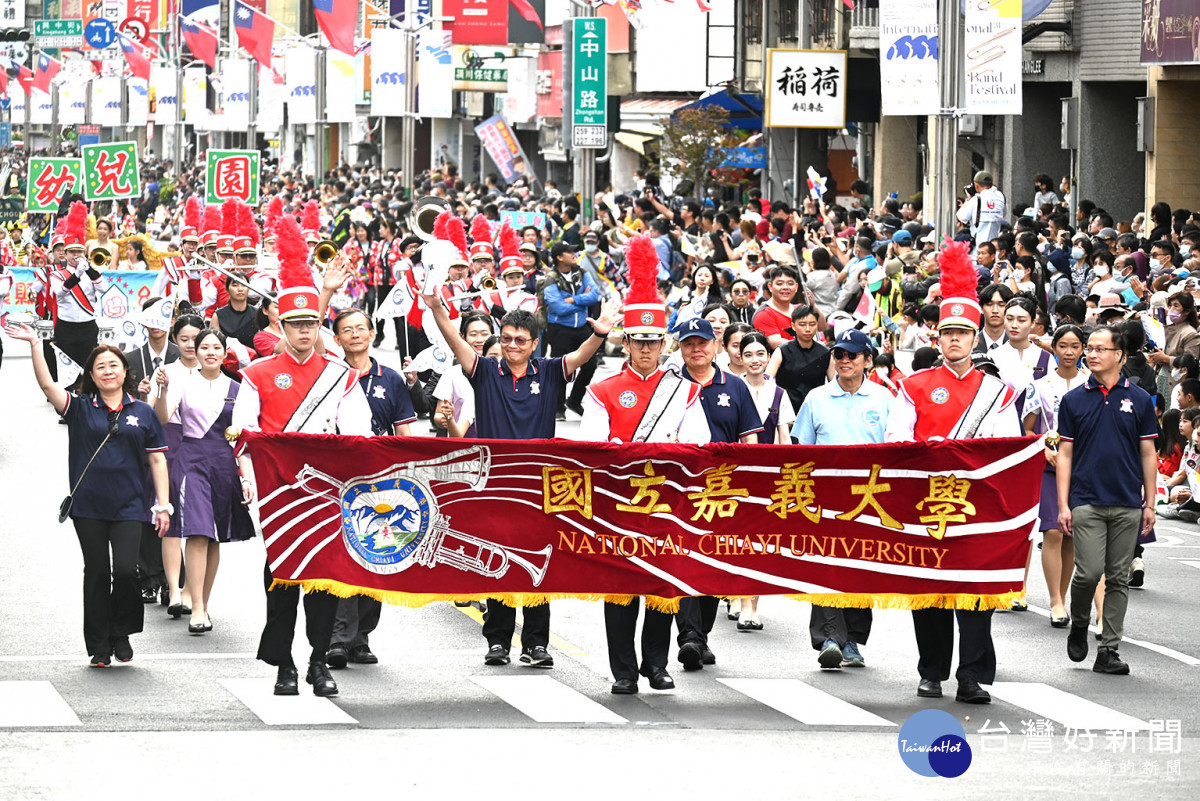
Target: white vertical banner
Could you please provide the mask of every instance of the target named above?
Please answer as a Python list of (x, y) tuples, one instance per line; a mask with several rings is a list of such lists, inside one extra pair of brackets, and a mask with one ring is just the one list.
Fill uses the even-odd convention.
[(356, 92), (356, 84), (362, 84), (361, 77), (356, 80), (355, 57), (331, 49), (326, 52), (326, 121), (330, 123), (348, 123), (354, 121), (356, 114), (355, 102)]
[(30, 112), (30, 118), (31, 124), (50, 124), (52, 120), (52, 99), (50, 94), (34, 89), (31, 94), (31, 98), (32, 106)]
[(517, 58), (504, 61), (507, 74), (507, 91), (499, 96), (502, 101), (502, 114), (509, 123), (527, 123), (535, 117), (537, 108), (536, 83), (536, 60), (531, 58)]
[(257, 104), (258, 106), (257, 125), (260, 132), (277, 131), (283, 123), (286, 88), (281, 76), (268, 66), (259, 65), (258, 70)]
[(965, 10), (964, 63), (965, 102), (963, 112), (971, 114), (1016, 115), (1022, 114), (1022, 0), (999, 0), (993, 2), (967, 1)]
[(307, 45), (292, 47), (285, 52), (286, 78), (286, 93), (288, 108), (289, 124), (302, 124), (315, 123), (317, 119), (315, 91), (315, 51)]
[(117, 77), (97, 77), (91, 81), (91, 123), (97, 125), (108, 127), (118, 127), (121, 123), (121, 80)]
[(936, 115), (940, 108), (938, 65), (938, 27), (937, 0), (879, 0), (879, 44), (881, 84), (881, 113), (888, 116), (907, 115)]
[(130, 78), (125, 81), (128, 101), (128, 110), (127, 125), (134, 127), (145, 126), (149, 120), (149, 102), (149, 90), (147, 81), (143, 79)]
[(10, 115), (13, 125), (19, 125), (23, 126), (25, 123), (25, 112), (27, 100), (26, 96), (19, 82), (15, 80), (10, 80), (9, 86), (10, 106)]
[(172, 124), (177, 121), (178, 101), (176, 87), (176, 71), (172, 65), (166, 63), (154, 62), (151, 67), (151, 84), (155, 97), (155, 111), (153, 117), (153, 121), (158, 124)]
[(418, 66), (419, 74), (418, 97), (418, 112), (422, 117), (447, 119), (452, 117), (454, 69), (452, 59), (451, 32), (426, 29), (421, 32), (418, 39)]
[(207, 130), (209, 113), (206, 104), (207, 88), (207, 79), (205, 67), (201, 66), (185, 68), (183, 79), (183, 96), (181, 106), (183, 110), (183, 118), (188, 124)]
[(371, 116), (400, 116), (406, 112), (405, 40), (406, 34), (398, 29), (387, 28), (373, 30), (371, 54)]
[(247, 59), (237, 58), (227, 58), (221, 61), (221, 91), (223, 114), (222, 130), (235, 131), (246, 131), (250, 122), (249, 83), (249, 65)]
[(59, 110), (58, 121), (60, 125), (76, 125), (86, 123), (86, 114), (88, 85), (86, 80), (81, 80), (75, 77), (71, 77), (61, 82), (59, 86)]

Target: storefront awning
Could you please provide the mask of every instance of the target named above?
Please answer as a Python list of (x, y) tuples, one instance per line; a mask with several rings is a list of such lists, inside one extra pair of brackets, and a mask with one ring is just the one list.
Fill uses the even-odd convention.
[(729, 122), (727, 127), (740, 129), (757, 130), (762, 128), (763, 105), (760, 97), (751, 94), (733, 93), (728, 90), (722, 90), (703, 97), (680, 108), (704, 108), (716, 105), (724, 109), (729, 113)]
[(622, 131), (615, 134), (614, 138), (619, 143), (645, 157), (645, 144), (655, 137)]

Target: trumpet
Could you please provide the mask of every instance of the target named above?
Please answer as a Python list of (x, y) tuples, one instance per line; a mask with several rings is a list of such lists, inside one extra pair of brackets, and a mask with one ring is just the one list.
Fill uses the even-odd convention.
[(426, 242), (434, 240), (434, 225), (438, 216), (450, 206), (444, 198), (433, 196), (427, 196), (418, 200), (408, 218), (408, 224), (412, 233)]
[(483, 290), (488, 290), (495, 289), (497, 285), (496, 279), (493, 276), (489, 275), (484, 277), (480, 285)]
[(99, 269), (108, 266), (112, 261), (112, 257), (108, 250), (102, 247), (96, 247), (89, 256), (89, 263), (95, 268)]
[[(533, 586), (538, 587), (544, 579), (554, 547), (550, 543), (536, 551), (503, 545), (457, 531), (449, 527), (449, 517), (439, 515), (438, 521), (412, 557), (417, 564), (431, 568), (439, 564), (445, 564), (466, 572), (472, 572), (488, 578), (499, 579), (505, 575), (512, 563), (527, 571), (533, 580)], [(447, 545), (446, 541), (449, 536), (453, 545)]]
[(327, 239), (317, 242), (313, 249), (312, 256), (314, 265), (323, 270), (339, 253), (339, 249), (335, 242)]

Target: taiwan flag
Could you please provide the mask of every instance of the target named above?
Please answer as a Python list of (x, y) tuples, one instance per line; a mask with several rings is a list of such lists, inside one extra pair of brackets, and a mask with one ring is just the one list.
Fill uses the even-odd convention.
[(355, 55), (354, 36), (357, 25), (359, 4), (354, 0), (312, 0), (317, 23), (333, 48), (352, 56)]
[(53, 79), (58, 73), (61, 67), (60, 62), (44, 53), (40, 53), (37, 60), (34, 78), (32, 84), (33, 88), (46, 93), (50, 93), (50, 84)]
[(234, 21), (239, 45), (247, 51), (254, 60), (261, 64), (269, 65), (271, 61), (271, 52), (273, 43), (275, 24), (274, 20), (241, 1), (235, 3)]
[(218, 48), (218, 38), (216, 32), (206, 25), (184, 18), (181, 22), (181, 34), (187, 46), (193, 55), (212, 69), (216, 69), (216, 56)]
[(25, 96), (29, 97), (32, 87), (34, 76), (33, 72), (23, 65), (18, 70), (17, 80)]
[(118, 39), (133, 77), (146, 80), (150, 79), (150, 63), (140, 49), (129, 37), (122, 33), (118, 33)]

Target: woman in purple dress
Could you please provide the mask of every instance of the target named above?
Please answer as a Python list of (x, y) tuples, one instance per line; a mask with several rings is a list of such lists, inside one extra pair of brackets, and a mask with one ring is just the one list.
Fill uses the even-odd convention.
[(192, 602), (189, 632), (197, 635), (212, 630), (209, 601), (219, 562), (219, 543), (248, 540), (254, 536), (252, 522), (245, 506), (234, 453), (225, 437), (239, 385), (221, 371), (226, 354), (226, 336), (212, 329), (203, 329), (194, 339), (200, 370), (185, 377), (181, 391), (167, 396), (178, 398), (178, 407), (165, 409), (169, 417), (177, 412), (182, 428), (182, 441), (175, 468), (179, 477), (179, 501), (173, 521), (173, 530), (186, 541), (187, 585)]

